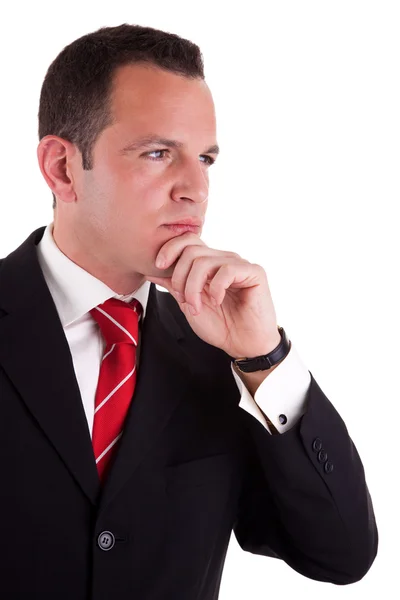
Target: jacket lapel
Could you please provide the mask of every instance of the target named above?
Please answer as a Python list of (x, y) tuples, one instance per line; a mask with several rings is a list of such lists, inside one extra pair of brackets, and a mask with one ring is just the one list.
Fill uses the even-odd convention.
[(143, 322), (140, 359), (134, 396), (127, 415), (123, 434), (114, 458), (114, 462), (101, 491), (90, 434), (74, 369), (71, 353), (56, 308), (37, 259), (36, 247), (46, 227), (41, 227), (30, 234), (23, 244), (5, 258), (0, 269), (0, 364), (37, 422), (82, 490), (93, 504), (103, 509), (126, 482), (162, 431), (179, 402), (184, 398), (190, 381), (190, 371), (185, 352), (180, 345), (184, 338), (184, 333), (179, 321), (185, 318), (175, 301), (169, 294), (159, 291), (151, 284), (145, 318)]

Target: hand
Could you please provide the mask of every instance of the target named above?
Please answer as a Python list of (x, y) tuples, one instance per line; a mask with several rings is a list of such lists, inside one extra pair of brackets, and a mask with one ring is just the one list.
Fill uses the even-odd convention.
[[(157, 256), (165, 259), (165, 277), (155, 277), (145, 276), (147, 280), (166, 288), (176, 300), (194, 332), (204, 341), (221, 349), (233, 358), (257, 356), (271, 352), (281, 341), (276, 320), (276, 316), (265, 272), (260, 265), (251, 263), (233, 252), (216, 250), (208, 247), (197, 235), (190, 231), (168, 240), (162, 247)], [(156, 260), (156, 267), (161, 267)], [(191, 307), (195, 309), (192, 314)]]

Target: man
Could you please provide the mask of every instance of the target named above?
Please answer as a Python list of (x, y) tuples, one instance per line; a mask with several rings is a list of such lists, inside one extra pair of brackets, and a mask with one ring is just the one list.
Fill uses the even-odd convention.
[[(264, 269), (232, 252), (209, 248), (201, 239), (209, 189), (208, 172), (218, 153), (214, 107), (197, 46), (177, 36), (150, 28), (126, 25), (101, 29), (74, 41), (59, 54), (46, 73), (40, 97), (38, 158), (40, 169), (53, 194), (54, 221), (36, 230), (0, 263), (0, 442), (3, 477), (0, 496), (3, 536), (0, 567), (2, 595), (7, 599), (76, 600), (209, 600), (217, 598), (226, 553), (232, 529), (243, 550), (284, 561), (303, 576), (340, 585), (356, 582), (367, 573), (377, 553), (378, 532), (361, 460), (342, 419), (299, 358), (276, 317)], [(265, 562), (266, 576), (274, 563)]]

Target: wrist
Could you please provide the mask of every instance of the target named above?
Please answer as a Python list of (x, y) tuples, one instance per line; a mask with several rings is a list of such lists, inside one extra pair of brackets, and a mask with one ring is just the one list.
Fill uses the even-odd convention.
[(249, 373), (261, 371), (270, 371), (272, 367), (279, 363), (286, 357), (289, 352), (291, 347), (291, 343), (288, 339), (285, 331), (282, 327), (278, 326), (279, 340), (274, 336), (274, 340), (271, 345), (276, 344), (269, 352), (265, 352), (265, 348), (261, 351), (265, 353), (251, 356), (244, 356), (232, 358), (235, 366), (242, 372)]

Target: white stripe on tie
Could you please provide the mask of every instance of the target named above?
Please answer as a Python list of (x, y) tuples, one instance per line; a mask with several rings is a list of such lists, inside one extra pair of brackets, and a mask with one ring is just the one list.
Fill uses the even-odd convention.
[(95, 409), (94, 413), (96, 413), (113, 395), (133, 374), (135, 371), (136, 366), (134, 366), (133, 370), (113, 389), (110, 393)]
[(97, 306), (98, 307), (94, 307), (103, 314), (116, 325), (123, 331), (128, 335), (128, 336), (134, 343), (137, 347), (137, 342), (127, 329), (124, 328), (121, 324), (105, 311)]
[(123, 430), (120, 433), (111, 443), (100, 455), (96, 460), (96, 464), (103, 458), (108, 451), (112, 448), (122, 435)]
[(102, 361), (113, 351), (116, 345), (115, 343), (114, 343), (109, 351), (103, 356)]

